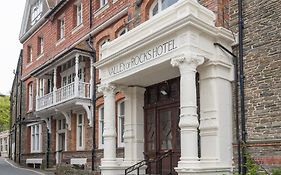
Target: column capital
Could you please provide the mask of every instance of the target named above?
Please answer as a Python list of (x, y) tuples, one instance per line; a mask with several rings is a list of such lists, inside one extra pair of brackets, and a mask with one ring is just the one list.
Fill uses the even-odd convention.
[(179, 68), (182, 73), (183, 69), (187, 70), (186, 69), (188, 68), (190, 70), (196, 71), (196, 68), (200, 65), (204, 63), (204, 57), (202, 56), (197, 55), (197, 54), (190, 53), (188, 54), (183, 54), (177, 57), (171, 59), (171, 65), (174, 67), (179, 67)]
[(111, 95), (109, 94), (114, 95), (116, 93), (117, 89), (116, 85), (110, 83), (106, 83), (104, 84), (100, 84), (98, 87), (98, 91), (102, 93), (103, 93), (104, 96)]

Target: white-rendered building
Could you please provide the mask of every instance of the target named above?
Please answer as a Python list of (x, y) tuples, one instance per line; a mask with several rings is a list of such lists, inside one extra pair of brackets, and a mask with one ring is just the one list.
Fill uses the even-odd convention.
[(4, 132), (0, 132), (0, 153), (1, 157), (8, 157), (9, 151), (9, 131), (2, 131)]

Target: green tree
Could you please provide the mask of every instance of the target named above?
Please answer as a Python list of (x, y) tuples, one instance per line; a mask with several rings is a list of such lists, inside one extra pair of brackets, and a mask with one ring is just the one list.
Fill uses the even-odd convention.
[(5, 97), (0, 97), (0, 132), (5, 130), (9, 129), (9, 125), (10, 113), (10, 105), (9, 96), (3, 96)]

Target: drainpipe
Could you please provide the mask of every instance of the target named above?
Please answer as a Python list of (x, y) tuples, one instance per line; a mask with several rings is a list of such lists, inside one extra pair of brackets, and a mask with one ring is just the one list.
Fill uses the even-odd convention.
[[(49, 168), (49, 164), (50, 154), (50, 132), (48, 128), (47, 129), (47, 146), (46, 161), (46, 168)], [(51, 123), (51, 119), (50, 117), (50, 121)]]
[(237, 145), (238, 167), (238, 171), (240, 175), (241, 171), (241, 144), (240, 135), (239, 118), (239, 100), (238, 95), (239, 97), (238, 84), (238, 60), (236, 55), (235, 55), (230, 51), (219, 43), (214, 43), (214, 45), (219, 47), (223, 50), (225, 51), (233, 57), (234, 67), (235, 78), (234, 80), (235, 88), (234, 86), (235, 102), (235, 118), (236, 136)]
[(18, 96), (18, 67), (15, 74), (16, 78), (16, 97), (15, 110), (15, 114), (16, 118), (15, 116), (14, 131), (14, 144), (15, 142), (14, 146), (15, 150), (14, 148), (14, 160), (16, 163), (17, 158), (16, 160), (17, 156), (16, 157), (17, 153), (17, 150), (16, 152), (17, 148), (17, 130), (18, 114), (18, 99), (19, 101)]
[(89, 9), (90, 7), (89, 12), (89, 21), (90, 19), (89, 25), (91, 26), (89, 26), (91, 30), (92, 26), (93, 13), (92, 9), (93, 5), (92, 7), (92, 0), (89, 0), (89, 5), (90, 3), (89, 7), (90, 5)]
[[(22, 143), (20, 142), (22, 142), (21, 138), (22, 140), (22, 95), (23, 91), (22, 88), (23, 90), (22, 86), (23, 82), (20, 78), (20, 100), (19, 115), (19, 154), (18, 161), (20, 165), (21, 161), (21, 151)], [(22, 51), (21, 49), (20, 63), (21, 67), (20, 65), (20, 71), (18, 77), (19, 75), (21, 79), (22, 71)]]
[(245, 175), (247, 171), (246, 166), (246, 143), (247, 145), (246, 139), (247, 131), (246, 133), (245, 116), (245, 105), (244, 96), (245, 98), (244, 91), (244, 74), (243, 55), (243, 29), (244, 27), (242, 5), (242, 0), (238, 0), (238, 10), (239, 36), (239, 62), (240, 70), (239, 68), (240, 76), (240, 105), (241, 119), (241, 123), (242, 141), (242, 157), (241, 161), (242, 165), (242, 175)]
[[(92, 151), (92, 171), (96, 170), (95, 169), (96, 151), (95, 153), (96, 145), (96, 139), (95, 135), (96, 121), (95, 122), (96, 114), (96, 69), (94, 66), (93, 71), (93, 75), (92, 79), (93, 87), (92, 101), (93, 111), (93, 127), (92, 138), (93, 142)], [(94, 64), (96, 61), (96, 51), (94, 47), (93, 46), (92, 36), (90, 35), (89, 34), (89, 39), (87, 40), (87, 44), (90, 49), (92, 50), (91, 54)]]
[(10, 108), (10, 117), (11, 115), (10, 120), (9, 126), (10, 124), (9, 137), (9, 158), (12, 159), (11, 151), (12, 149), (12, 145), (11, 147), (12, 143), (12, 134), (13, 130), (12, 123), (13, 109), (12, 107), (14, 102), (13, 97), (14, 96), (13, 91), (13, 87), (11, 92), (10, 99), (10, 105), (11, 103)]

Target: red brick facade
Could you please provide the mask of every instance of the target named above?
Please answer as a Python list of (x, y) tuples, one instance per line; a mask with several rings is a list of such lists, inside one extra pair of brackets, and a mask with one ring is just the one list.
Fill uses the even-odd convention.
[[(34, 104), (33, 109), (35, 109), (35, 104), (36, 84), (35, 78), (31, 75), (33, 71), (39, 68), (51, 60), (57, 59), (61, 55), (74, 47), (89, 50), (86, 44), (86, 41), (91, 33), (94, 37), (94, 46), (96, 49), (97, 61), (100, 54), (99, 45), (106, 38), (112, 41), (117, 37), (117, 33), (124, 27), (128, 27), (130, 30), (149, 19), (149, 9), (154, 0), (143, 0), (139, 8), (134, 0), (118, 0), (113, 3), (113, 0), (109, 0), (108, 8), (104, 9), (99, 7), (99, 0), (94, 0), (93, 3), (92, 15), (93, 19), (91, 22), (93, 26), (90, 29), (90, 5), (88, 0), (81, 0), (82, 4), (82, 19), (83, 23), (79, 26), (75, 26), (75, 10), (74, 6), (75, 0), (69, 0), (59, 11), (52, 15), (33, 33), (23, 42), (23, 77), (25, 84), (25, 91), (24, 95), (25, 105), (25, 114), (27, 118), (35, 118), (34, 111), (28, 111), (28, 84), (33, 83)], [(88, 126), (87, 116), (85, 114), (84, 121), (85, 151), (77, 151), (76, 146), (76, 132), (77, 114), (71, 113), (71, 130), (67, 130), (67, 152), (64, 154), (63, 161), (68, 162), (71, 157), (75, 157), (81, 155), (86, 155), (88, 163), (91, 161), (92, 137), (92, 127)], [(217, 16), (216, 25), (229, 28), (229, 0), (199, 0), (200, 3), (214, 12)], [(55, 162), (56, 142), (56, 121), (52, 120), (51, 124), (52, 126), (50, 150), (51, 156), (51, 160)], [(96, 137), (96, 146), (99, 142), (98, 135), (99, 129), (99, 122), (98, 109), (104, 102), (103, 97), (99, 97), (96, 102), (96, 116), (94, 119), (97, 124), (95, 129)], [(30, 128), (26, 127), (26, 139), (25, 146), (23, 150), (24, 158), (28, 158), (30, 156)], [(58, 40), (58, 32), (59, 25), (58, 20), (62, 18), (63, 16), (65, 20), (65, 38)], [(44, 43), (44, 50), (43, 54), (39, 54), (38, 41), (39, 37), (43, 37)], [(44, 125), (43, 134), (43, 153), (46, 149), (46, 126)], [(31, 63), (28, 63), (28, 47), (32, 47), (33, 51)], [(88, 83), (90, 79), (90, 70), (87, 66), (85, 79)], [(116, 103), (125, 97), (121, 92), (116, 95)], [(57, 86), (61, 87), (61, 77), (57, 76)], [(115, 19), (116, 15), (124, 10), (127, 12)], [(102, 157), (102, 150), (98, 150), (100, 157)], [(98, 71), (96, 80), (99, 81)], [(58, 69), (57, 75), (62, 71)], [(85, 64), (90, 64), (88, 59)], [(107, 24), (109, 20), (111, 24)], [(122, 152), (118, 155), (122, 156)], [(40, 153), (39, 156), (44, 157)]]

